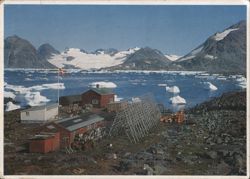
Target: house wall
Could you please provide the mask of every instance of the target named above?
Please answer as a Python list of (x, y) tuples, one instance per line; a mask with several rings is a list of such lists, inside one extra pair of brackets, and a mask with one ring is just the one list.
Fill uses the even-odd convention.
[(55, 119), (58, 114), (58, 107), (54, 108), (53, 108), (46, 111), (46, 120), (48, 120)]
[(32, 140), (29, 144), (29, 152), (34, 153), (46, 153), (45, 150), (45, 144), (44, 140)]
[(101, 98), (100, 107), (107, 107), (108, 103), (113, 102), (114, 102), (114, 94), (109, 94), (107, 95), (102, 95)]
[[(101, 95), (98, 94), (93, 91), (90, 90), (82, 94), (82, 105), (89, 104), (91, 104), (93, 105), (93, 107), (100, 107)], [(93, 98), (94, 99), (96, 99), (100, 102), (97, 104), (92, 104), (92, 103)]]
[(58, 129), (60, 133), (60, 138), (59, 136), (60, 142), (60, 148), (65, 148), (63, 147), (69, 146), (72, 141), (72, 137), (73, 138), (71, 133), (67, 130), (60, 126), (56, 124), (57, 125), (55, 125), (57, 129)]
[(25, 122), (23, 123), (28, 122), (26, 123), (31, 122), (44, 122), (45, 120), (45, 114), (44, 109), (40, 109), (42, 110), (30, 111), (26, 111), (28, 112), (22, 111), (21, 114), (21, 122)]
[(33, 123), (37, 123), (44, 122), (51, 119), (55, 119), (55, 118), (58, 114), (58, 107), (56, 107), (45, 111), (45, 109), (30, 111), (21, 111), (21, 122), (26, 123), (32, 122)]
[(60, 136), (59, 132), (54, 135), (56, 136), (47, 139), (33, 140), (32, 139), (29, 145), (29, 151), (32, 153), (47, 153), (53, 151), (59, 150), (60, 148)]

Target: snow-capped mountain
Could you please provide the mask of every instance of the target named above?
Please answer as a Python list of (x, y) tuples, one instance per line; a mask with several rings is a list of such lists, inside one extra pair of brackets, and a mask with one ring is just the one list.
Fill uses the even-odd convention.
[(122, 51), (119, 51), (113, 48), (103, 49), (98, 49), (93, 52), (88, 52), (83, 49), (73, 48), (66, 48), (64, 51), (60, 52), (49, 44), (42, 45), (37, 49), (28, 41), (17, 36), (7, 37), (4, 41), (4, 64), (5, 68), (68, 68), (88, 70), (94, 69), (123, 70), (185, 70), (204, 71), (220, 73), (236, 72), (245, 73), (246, 71), (246, 21), (242, 21), (220, 32), (218, 32), (211, 36), (203, 43), (186, 55), (181, 57), (174, 55), (165, 55), (157, 49), (153, 49), (148, 47), (140, 48), (137, 47)]
[(77, 48), (70, 48), (64, 51), (59, 54), (54, 54), (48, 61), (52, 64), (60, 68), (77, 68), (86, 70), (91, 69), (97, 69), (115, 66), (123, 63), (128, 55), (129, 55), (140, 49), (137, 47), (135, 48), (129, 49), (125, 51), (117, 51), (116, 54), (113, 50), (112, 53), (107, 53), (107, 51), (98, 49), (100, 50), (95, 51), (95, 53), (87, 53), (87, 52)]
[(246, 72), (246, 21), (242, 21), (228, 28), (221, 32), (218, 32), (208, 38), (204, 43), (200, 45), (189, 53), (176, 61), (175, 63), (181, 66), (187, 70), (203, 70), (213, 72)]
[(138, 50), (127, 57), (124, 61), (124, 62), (119, 65), (109, 68), (107, 69), (116, 70), (124, 70), (122, 69), (131, 70), (169, 70), (170, 68), (171, 60), (168, 59), (163, 53), (156, 49), (153, 49), (149, 47), (145, 47)]

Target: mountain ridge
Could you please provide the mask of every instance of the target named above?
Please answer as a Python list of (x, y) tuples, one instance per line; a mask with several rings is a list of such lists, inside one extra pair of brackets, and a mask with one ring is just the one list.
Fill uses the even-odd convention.
[(71, 48), (67, 48), (61, 53), (48, 43), (42, 45), (37, 49), (28, 41), (17, 36), (10, 36), (5, 39), (4, 54), (4, 59), (5, 67), (12, 68), (74, 68), (87, 70), (89, 69), (122, 70), (176, 70), (201, 71), (229, 73), (234, 72), (246, 72), (246, 21), (241, 21), (238, 23), (234, 24), (220, 32), (217, 32), (208, 37), (204, 42), (182, 57), (175, 55), (170, 55), (164, 54), (159, 50), (148, 47), (137, 48), (137, 47), (122, 51), (118, 51), (116, 48), (98, 49), (92, 52), (88, 52), (83, 49)]

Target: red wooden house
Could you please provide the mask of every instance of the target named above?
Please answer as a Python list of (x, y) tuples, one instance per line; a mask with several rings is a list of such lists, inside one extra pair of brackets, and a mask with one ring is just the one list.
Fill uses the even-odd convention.
[(79, 116), (68, 118), (63, 119), (55, 122), (55, 123), (57, 126), (57, 128), (60, 132), (60, 146), (61, 148), (69, 146), (73, 143), (76, 135), (79, 134), (83, 134), (87, 132), (92, 129), (94, 129), (100, 127), (104, 127), (105, 125), (104, 118), (98, 115), (94, 114), (86, 114), (86, 116)]
[(111, 89), (105, 88), (94, 88), (85, 92), (81, 95), (82, 101), (82, 105), (90, 104), (94, 105), (92, 106), (98, 108), (104, 108), (108, 106), (106, 105), (114, 101), (114, 94)]

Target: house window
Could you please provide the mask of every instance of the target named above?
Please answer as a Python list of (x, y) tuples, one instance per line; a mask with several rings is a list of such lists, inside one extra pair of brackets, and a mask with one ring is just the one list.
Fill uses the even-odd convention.
[(26, 115), (27, 116), (31, 115), (30, 114), (27, 110)]
[(93, 99), (92, 102), (92, 104), (99, 104), (99, 101), (97, 99)]

